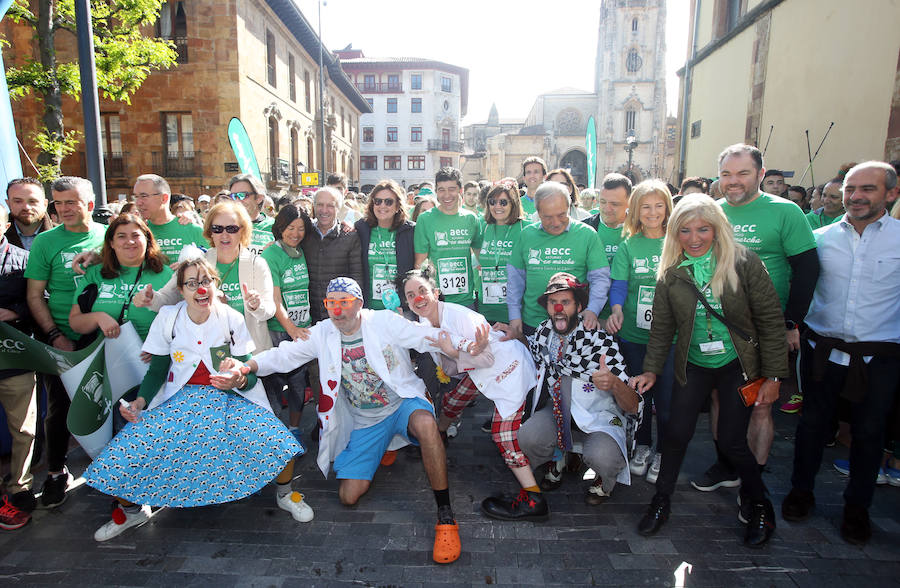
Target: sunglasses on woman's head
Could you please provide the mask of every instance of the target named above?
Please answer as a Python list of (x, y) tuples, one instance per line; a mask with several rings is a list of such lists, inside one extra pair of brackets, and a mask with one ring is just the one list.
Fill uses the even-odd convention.
[(229, 234), (234, 234), (238, 233), (241, 229), (241, 227), (237, 225), (228, 225), (226, 226), (214, 224), (210, 226), (210, 231), (215, 234), (220, 234), (226, 232)]
[(393, 206), (395, 202), (395, 198), (377, 198), (377, 197), (373, 199), (374, 204), (379, 206), (384, 205), (389, 206)]
[(492, 198), (488, 199), (488, 203), (490, 206), (499, 205), (504, 207), (510, 204), (509, 200), (504, 198), (500, 199), (496, 199)]

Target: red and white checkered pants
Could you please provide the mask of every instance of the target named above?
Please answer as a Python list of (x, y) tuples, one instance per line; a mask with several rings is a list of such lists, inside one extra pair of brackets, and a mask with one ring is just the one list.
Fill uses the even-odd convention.
[[(524, 402), (516, 412), (506, 419), (502, 418), (495, 407), (492, 418), (492, 439), (497, 446), (506, 465), (511, 468), (525, 467), (530, 465), (529, 461), (519, 446), (518, 439), (518, 430), (521, 424), (525, 406)], [(442, 402), (442, 414), (452, 420), (456, 420), (468, 404), (480, 392), (467, 374), (454, 389), (444, 394)]]

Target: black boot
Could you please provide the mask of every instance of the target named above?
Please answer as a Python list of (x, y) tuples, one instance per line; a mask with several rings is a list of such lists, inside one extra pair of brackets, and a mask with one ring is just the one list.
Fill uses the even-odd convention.
[(847, 542), (854, 545), (863, 545), (867, 543), (872, 536), (871, 524), (867, 509), (863, 507), (855, 505), (845, 504), (843, 514), (840, 531), (843, 539)]
[(654, 535), (658, 532), (668, 519), (670, 512), (670, 499), (668, 495), (657, 493), (653, 498), (646, 513), (639, 523), (638, 528), (638, 532), (643, 536), (650, 536)]
[(546, 521), (549, 517), (549, 508), (546, 500), (540, 492), (532, 492), (522, 489), (517, 496), (504, 495), (488, 497), (482, 501), (481, 510), (484, 515), (495, 519), (516, 521), (521, 520)]
[(744, 542), (748, 547), (761, 547), (767, 543), (773, 534), (776, 528), (774, 508), (768, 498), (760, 501), (755, 501), (751, 504), (749, 521), (747, 524)]

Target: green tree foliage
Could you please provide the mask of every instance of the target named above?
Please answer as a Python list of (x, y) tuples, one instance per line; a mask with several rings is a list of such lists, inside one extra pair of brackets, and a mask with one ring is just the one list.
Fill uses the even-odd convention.
[[(81, 93), (77, 55), (73, 55), (71, 61), (61, 61), (57, 51), (57, 33), (69, 36), (74, 44), (76, 32), (74, 0), (15, 0), (6, 16), (15, 22), (30, 27), (38, 48), (37, 59), (27, 58), (20, 66), (7, 68), (6, 76), (11, 98), (18, 99), (33, 93), (44, 105), (43, 126), (31, 137), (41, 151), (37, 159), (41, 179), (46, 180), (59, 175), (61, 160), (75, 150), (79, 141), (78, 132), (65, 129), (62, 108), (62, 98), (67, 95), (80, 101)], [(176, 53), (174, 43), (145, 34), (158, 19), (164, 0), (91, 0), (91, 6), (98, 92), (106, 98), (127, 103), (152, 71), (176, 66)]]

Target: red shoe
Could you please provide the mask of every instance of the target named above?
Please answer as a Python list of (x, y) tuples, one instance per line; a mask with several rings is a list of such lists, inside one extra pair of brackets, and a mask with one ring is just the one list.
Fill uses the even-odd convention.
[(397, 454), (397, 450), (387, 450), (383, 456), (380, 462), (381, 465), (386, 466), (391, 466), (395, 462)]
[(0, 528), (7, 530), (16, 530), (26, 525), (31, 519), (31, 515), (17, 508), (10, 503), (7, 495), (3, 495), (0, 501)]

